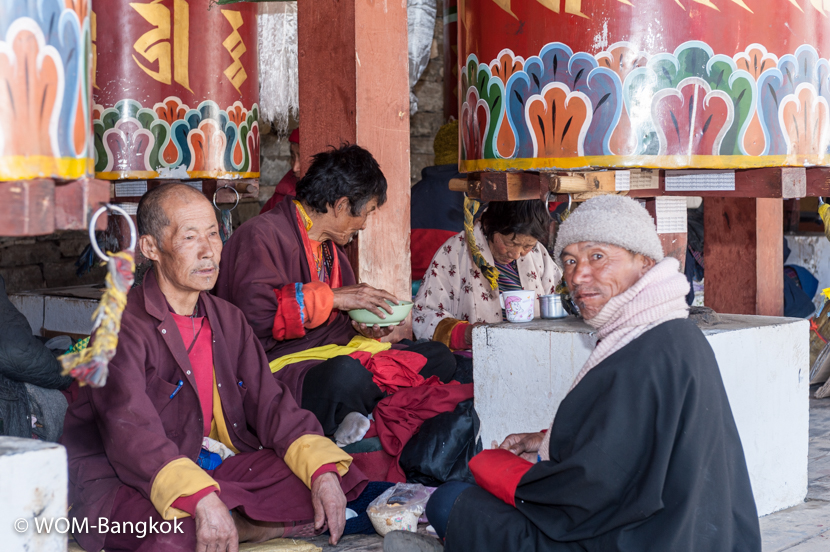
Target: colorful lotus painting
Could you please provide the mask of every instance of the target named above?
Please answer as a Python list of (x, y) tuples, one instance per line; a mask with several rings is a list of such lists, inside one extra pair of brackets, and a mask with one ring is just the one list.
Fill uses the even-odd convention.
[(72, 180), (91, 175), (93, 171), (90, 91), (92, 59), (90, 35), (89, 0), (42, 0), (36, 1), (0, 0), (0, 181), (46, 178)]
[(93, 117), (96, 176), (103, 179), (192, 178), (257, 178), (260, 171), (260, 145), (258, 95), (256, 5), (236, 4), (231, 10), (209, 5), (211, 0), (139, 0), (132, 2), (95, 2), (93, 46), (97, 54)]
[(485, 170), (608, 167), (715, 168), (830, 165), (830, 30), (830, 11), (809, 0), (714, 0), (641, 0), (637, 2), (468, 0), (459, 3), (460, 41), (466, 64), (460, 71), (461, 170)]

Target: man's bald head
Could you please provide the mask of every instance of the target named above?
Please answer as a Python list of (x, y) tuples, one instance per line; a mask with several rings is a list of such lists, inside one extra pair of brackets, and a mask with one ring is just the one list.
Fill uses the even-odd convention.
[(155, 239), (157, 246), (161, 246), (165, 229), (170, 223), (170, 219), (165, 211), (164, 206), (173, 199), (186, 204), (195, 201), (208, 201), (204, 195), (191, 186), (180, 183), (168, 183), (154, 188), (145, 194), (140, 201), (137, 212), (137, 223), (139, 236), (144, 235), (150, 235)]

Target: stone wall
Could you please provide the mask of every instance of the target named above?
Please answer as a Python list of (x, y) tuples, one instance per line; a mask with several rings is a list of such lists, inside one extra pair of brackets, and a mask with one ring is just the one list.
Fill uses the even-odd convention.
[(7, 292), (12, 293), (25, 290), (71, 286), (98, 283), (102, 283), (106, 272), (104, 268), (97, 267), (82, 277), (77, 276), (75, 263), (81, 253), (89, 243), (88, 235), (82, 231), (72, 231), (53, 234), (46, 236), (19, 238), (0, 237), (0, 274), (6, 282)]

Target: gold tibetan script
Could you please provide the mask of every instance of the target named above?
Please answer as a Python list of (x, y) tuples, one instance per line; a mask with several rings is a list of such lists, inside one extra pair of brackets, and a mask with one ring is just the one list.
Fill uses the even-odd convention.
[(149, 63), (158, 63), (158, 70), (154, 71), (142, 64), (136, 56), (132, 56), (137, 65), (148, 75), (160, 83), (171, 85), (173, 80), (192, 92), (189, 83), (189, 7), (186, 0), (173, 0), (173, 11), (172, 16), (169, 8), (161, 4), (161, 0), (154, 0), (149, 3), (130, 3), (130, 6), (155, 28), (141, 36), (134, 44), (135, 51)]
[[(576, 15), (581, 17), (590, 18), (582, 12), (583, 0), (534, 0), (546, 8), (556, 13), (560, 13), (561, 6), (564, 2), (564, 13)], [(720, 11), (715, 1), (722, 5), (731, 2), (750, 12), (755, 13), (743, 0), (666, 0), (672, 1), (685, 10), (688, 4), (695, 3)], [(807, 0), (810, 5), (824, 15), (830, 15), (830, 0)], [(518, 17), (512, 12), (511, 5), (512, 0), (491, 0), (497, 5), (513, 17)], [(780, 0), (786, 1), (795, 6), (800, 10), (804, 11), (797, 0)], [(628, 0), (615, 0), (623, 4), (634, 5)], [(756, 8), (763, 8), (762, 2), (756, 0)], [(588, 2), (597, 0), (585, 0)]]
[(243, 24), (243, 20), (240, 12), (231, 10), (221, 10), (221, 12), (232, 26), (232, 33), (223, 41), (223, 45), (235, 62), (225, 69), (224, 73), (236, 89), (241, 93), (240, 87), (248, 77), (240, 58), (247, 50), (242, 38), (238, 30)]

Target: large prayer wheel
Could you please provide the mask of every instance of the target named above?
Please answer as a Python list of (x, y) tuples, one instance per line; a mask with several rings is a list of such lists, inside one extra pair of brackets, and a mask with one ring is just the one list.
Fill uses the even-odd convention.
[(521, 169), (573, 169), (595, 167), (734, 168), (830, 165), (830, 4), (825, 0), (538, 0), (459, 0), (459, 30), (461, 169), (465, 171)]
[(190, 178), (259, 178), (260, 137), (258, 123), (258, 78), (256, 4), (242, 3), (227, 6), (211, 5), (211, 0), (141, 0), (132, 2), (102, 1), (95, 3), (93, 18), (93, 46), (97, 53), (97, 72), (93, 87), (94, 100), (95, 170), (97, 177), (105, 179)]
[(0, 4), (0, 129), (0, 181), (25, 180), (39, 178), (73, 180), (92, 175), (93, 171), (90, 86), (91, 66), (89, 0), (3, 0)]

